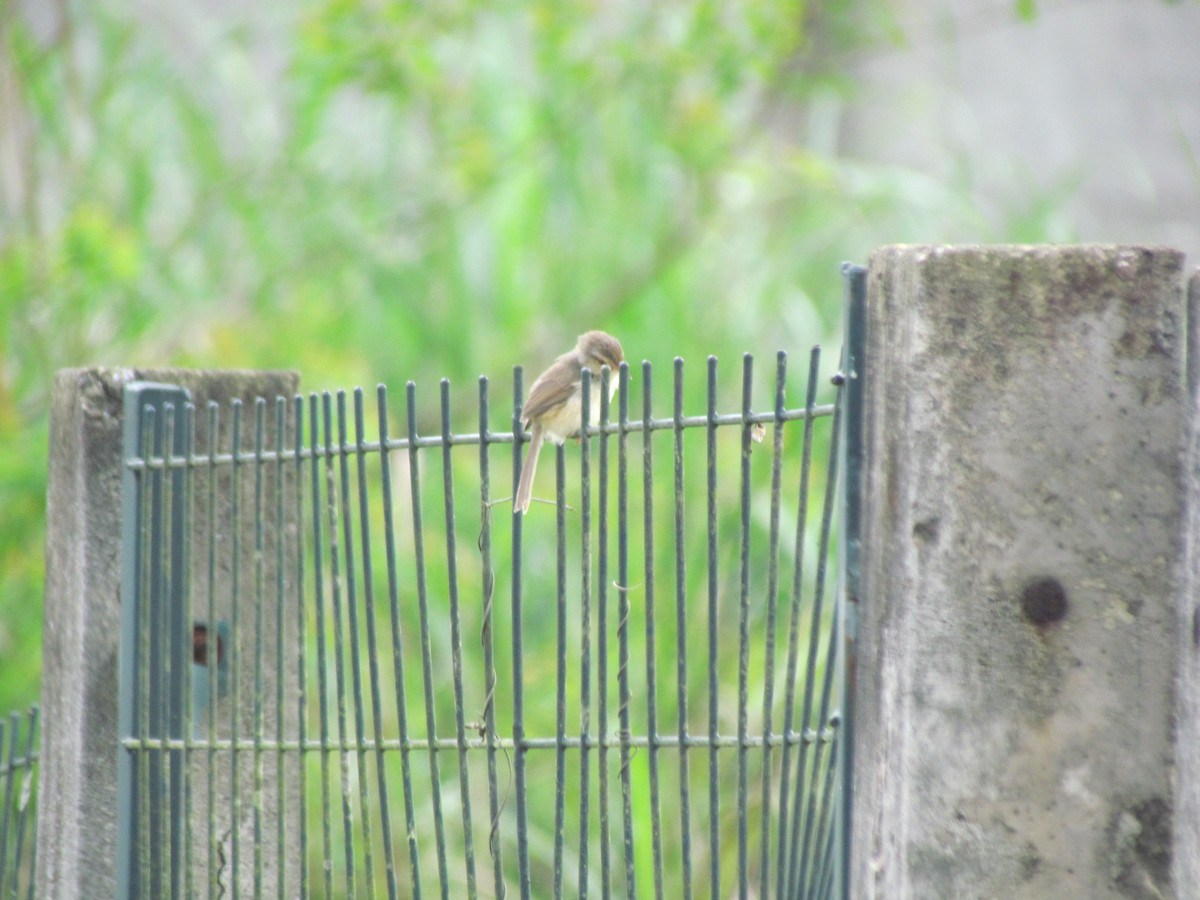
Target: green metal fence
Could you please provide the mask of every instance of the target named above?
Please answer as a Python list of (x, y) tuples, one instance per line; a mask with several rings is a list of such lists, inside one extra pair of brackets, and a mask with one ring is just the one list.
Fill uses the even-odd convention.
[[(400, 415), (382, 385), (371, 405), (361, 390), (195, 409), (178, 387), (140, 384), (128, 388), (122, 613), (119, 897), (277, 897), (844, 896), (843, 649), (834, 560), (841, 402), (820, 402), (833, 373), (813, 349), (803, 378), (792, 377), (782, 351), (758, 386), (751, 356), (724, 382), (715, 357), (697, 371), (677, 359), (661, 393), (650, 365), (608, 373), (622, 388), (587, 438), (544, 459), (530, 514), (514, 517), (509, 502), (525, 450), (519, 420), (524, 375), (516, 370), (502, 430), (493, 430), (493, 385), (482, 377), (469, 398), (455, 398), (444, 380), (435, 404), (407, 385)], [(659, 393), (672, 399), (665, 415), (653, 410)], [(732, 412), (720, 411), (726, 394), (741, 397)], [(802, 387), (803, 401), (788, 403), (792, 384)]]
[(0, 837), (0, 898), (33, 898), (34, 885), (36, 817), (37, 745), (38, 708), (34, 707), (24, 714), (12, 712), (6, 720), (0, 719)]

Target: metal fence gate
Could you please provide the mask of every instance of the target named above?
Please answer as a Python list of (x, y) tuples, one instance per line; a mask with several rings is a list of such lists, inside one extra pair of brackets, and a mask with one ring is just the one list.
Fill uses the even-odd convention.
[[(652, 409), (660, 376), (649, 364), (609, 374), (622, 388), (585, 440), (544, 456), (529, 515), (513, 517), (509, 503), (525, 447), (518, 424), (523, 373), (516, 371), (502, 430), (493, 430), (493, 385), (482, 378), (468, 399), (443, 382), (436, 402), (408, 383), (399, 413), (382, 385), (371, 403), (361, 390), (195, 409), (180, 388), (142, 383), (127, 391), (118, 874), (120, 897), (719, 896), (831, 897), (844, 895), (844, 625), (837, 590), (838, 465), (844, 386), (814, 348), (798, 378), (781, 352), (763, 374), (747, 354), (738, 373), (676, 361), (661, 383), (671, 403), (665, 415)], [(788, 386), (800, 385), (803, 401), (789, 403)]]

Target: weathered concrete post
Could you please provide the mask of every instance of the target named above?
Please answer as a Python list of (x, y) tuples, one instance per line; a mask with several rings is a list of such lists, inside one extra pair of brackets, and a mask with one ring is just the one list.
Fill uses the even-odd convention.
[[(228, 404), (236, 397), (251, 405), (255, 397), (294, 396), (299, 380), (293, 372), (210, 372), (177, 370), (77, 369), (60, 371), (55, 379), (51, 424), (42, 701), (43, 725), (39, 790), (37, 893), (42, 898), (114, 898), (117, 866), (118, 650), (120, 643), (123, 388), (133, 381), (158, 381), (188, 388), (196, 408), (196, 453), (215, 447), (230, 448)], [(233, 522), (226, 497), (218, 497), (216, 511), (223, 543), (214, 572), (219, 617), (229, 616), (230, 545), (239, 547), (243, 598), (254, 594), (247, 586), (254, 570), (253, 516), (239, 520), (240, 544), (232, 544)], [(249, 629), (234, 636), (244, 648), (238, 667), (244, 686), (238, 720), (248, 722), (254, 704)], [(204, 887), (209, 849), (204, 823), (198, 822), (192, 860), (201, 869), (195, 883)], [(217, 434), (210, 434), (205, 407), (210, 400), (222, 405)], [(192, 507), (194, 521), (203, 522), (208, 509), (204, 491), (198, 491)], [(217, 784), (217, 802), (227, 801), (233, 779), (227, 770)], [(283, 669), (288, 697), (295, 696), (295, 666)], [(274, 811), (275, 781), (268, 778), (262, 803)], [(275, 671), (274, 640), (265, 642), (267, 672)], [(263, 883), (275, 886), (278, 875), (273, 860)], [(194, 756), (193, 775), (205, 766), (205, 753)], [(246, 831), (250, 802), (245, 803), (239, 831)], [(204, 790), (197, 790), (194, 811), (202, 812)], [(220, 707), (223, 720), (233, 715), (227, 698)], [(252, 867), (244, 860), (239, 882), (245, 882)], [(193, 587), (204, 595), (208, 592), (202, 576)], [(245, 766), (239, 765), (239, 783), (248, 782)], [(268, 417), (269, 441), (274, 441), (273, 417)], [(246, 423), (253, 424), (253, 405), (246, 409)], [(229, 840), (224, 825), (218, 840)], [(203, 549), (192, 558), (204, 559)]]
[(1181, 580), (1176, 641), (1179, 657), (1179, 673), (1176, 702), (1175, 741), (1181, 750), (1176, 761), (1175, 798), (1176, 845), (1178, 849), (1174, 866), (1180, 896), (1200, 894), (1200, 753), (1196, 752), (1200, 745), (1200, 270), (1189, 279), (1187, 301), (1188, 338), (1187, 345), (1187, 430), (1184, 460), (1184, 498), (1186, 519), (1183, 535), (1183, 571)]
[(1176, 676), (1198, 671), (1191, 619), (1195, 600), (1180, 601), (1185, 512), (1181, 458), (1185, 419), (1182, 253), (1163, 247), (888, 247), (872, 255), (868, 287), (862, 587), (853, 819), (852, 896), (898, 898), (1199, 897), (1197, 823), (1180, 821), (1197, 810), (1197, 778), (1176, 779), (1197, 753), (1195, 710), (1181, 723)]

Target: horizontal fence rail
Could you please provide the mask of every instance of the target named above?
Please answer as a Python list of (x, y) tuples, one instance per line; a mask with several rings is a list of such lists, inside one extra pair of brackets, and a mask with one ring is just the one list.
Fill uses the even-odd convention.
[(601, 390), (600, 425), (544, 458), (528, 515), (513, 515), (511, 503), (528, 438), (520, 426), (524, 374), (517, 368), (504, 430), (492, 430), (491, 383), (480, 378), (467, 421), (444, 380), (432, 413), (409, 382), (400, 417), (382, 385), (370, 406), (363, 390), (194, 408), (185, 392), (158, 384), (128, 389), (121, 699), (121, 896), (289, 897), (836, 896), (842, 875), (840, 815), (841, 659), (833, 575), (840, 403), (818, 403), (822, 358), (815, 348), (808, 359), (803, 405), (787, 405), (787, 355), (775, 358), (768, 411), (754, 410), (754, 360), (742, 360), (739, 412), (721, 412), (717, 359), (706, 361), (702, 414), (685, 414), (685, 365), (677, 358), (670, 376), (671, 415), (654, 416), (655, 374), (649, 364), (600, 374), (621, 387), (611, 404)]
[(11, 713), (6, 720), (0, 718), (0, 804), (0, 876), (0, 898), (30, 898), (34, 897), (35, 841), (36, 828), (37, 736), (39, 709), (35, 706), (26, 713)]

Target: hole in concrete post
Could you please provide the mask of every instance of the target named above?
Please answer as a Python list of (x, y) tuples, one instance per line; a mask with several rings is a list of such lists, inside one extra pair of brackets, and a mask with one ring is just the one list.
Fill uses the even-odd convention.
[(925, 543), (931, 543), (935, 542), (938, 536), (939, 526), (939, 517), (933, 517), (916, 523), (913, 528), (914, 537)]
[(192, 659), (191, 676), (193, 737), (201, 740), (205, 734), (206, 723), (211, 724), (217, 699), (228, 696), (228, 646), (230, 631), (228, 622), (222, 620), (216, 623), (216, 628), (211, 630), (207, 623), (198, 621), (192, 624)]
[(192, 637), (193, 657), (193, 663), (202, 666), (208, 666), (211, 656), (215, 657), (216, 662), (220, 667), (224, 662), (224, 643), (220, 632), (216, 633), (215, 654), (210, 651), (208, 630), (207, 625), (198, 622), (193, 625)]
[(1023, 612), (1028, 621), (1037, 626), (1046, 626), (1060, 621), (1065, 617), (1068, 607), (1066, 590), (1056, 578), (1044, 577), (1029, 582), (1024, 589), (1021, 602)]

